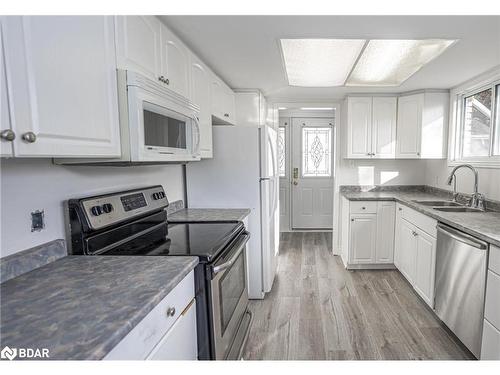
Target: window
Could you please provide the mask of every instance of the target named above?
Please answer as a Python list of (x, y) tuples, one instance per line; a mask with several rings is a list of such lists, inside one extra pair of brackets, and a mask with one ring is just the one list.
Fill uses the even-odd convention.
[(500, 160), (500, 82), (496, 81), (481, 88), (458, 95), (458, 112), (456, 128), (455, 152), (453, 160), (489, 165), (497, 164)]
[(489, 156), (490, 152), (491, 119), (492, 111), (492, 97), (493, 89), (490, 88), (464, 98), (464, 104), (462, 144), (462, 156), (465, 157)]
[(302, 130), (302, 173), (303, 177), (331, 177), (331, 140), (332, 136), (331, 132), (332, 128), (316, 127), (304, 127)]
[(286, 175), (286, 132), (285, 127), (280, 127), (278, 133), (278, 156), (279, 172), (279, 176), (281, 177), (285, 177)]

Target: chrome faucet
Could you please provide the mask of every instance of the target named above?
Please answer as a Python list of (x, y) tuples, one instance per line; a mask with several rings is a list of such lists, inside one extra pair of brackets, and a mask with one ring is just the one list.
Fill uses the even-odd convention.
[(485, 206), (484, 195), (478, 192), (478, 172), (472, 165), (468, 164), (462, 164), (453, 168), (447, 180), (447, 184), (450, 185), (454, 182), (453, 199), (455, 201), (458, 194), (456, 191), (456, 177), (455, 173), (458, 169), (463, 167), (468, 168), (473, 171), (474, 175), (474, 191), (469, 202), (469, 207), (476, 208), (481, 210), (485, 210)]

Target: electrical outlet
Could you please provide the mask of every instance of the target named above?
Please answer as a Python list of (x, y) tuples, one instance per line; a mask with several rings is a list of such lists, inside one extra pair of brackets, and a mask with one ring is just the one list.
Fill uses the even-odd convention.
[(38, 211), (31, 212), (31, 232), (40, 231), (44, 229), (45, 228), (44, 211), (45, 210), (36, 210)]

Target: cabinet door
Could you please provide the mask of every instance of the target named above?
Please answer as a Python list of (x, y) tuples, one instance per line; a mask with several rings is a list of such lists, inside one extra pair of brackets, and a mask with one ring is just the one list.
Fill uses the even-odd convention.
[(416, 245), (417, 243), (416, 250), (417, 255), (416, 258), (416, 267), (414, 283), (414, 287), (417, 292), (427, 303), (432, 309), (434, 306), (434, 290), (435, 268), (435, 259), (436, 241), (437, 240), (417, 228)]
[(347, 99), (348, 135), (348, 141), (347, 154), (348, 158), (371, 158), (371, 148), (372, 110), (372, 97), (350, 97)]
[(354, 264), (375, 263), (376, 259), (376, 243), (377, 221), (377, 214), (361, 214), (359, 215), (351, 215), (350, 228), (350, 242), (349, 240), (350, 248), (350, 263)]
[(378, 158), (395, 158), (396, 146), (396, 131), (397, 109), (397, 97), (373, 97), (373, 104), (371, 146), (371, 152), (374, 154), (373, 157)]
[(210, 81), (210, 73), (206, 67), (196, 56), (192, 55), (191, 58), (191, 66), (192, 98), (193, 102), (200, 107), (199, 119), (200, 127), (200, 149), (201, 157), (206, 158), (211, 158), (213, 155), (212, 128), (211, 114)]
[(377, 209), (377, 229), (376, 252), (376, 263), (394, 263), (394, 240), (395, 218), (395, 202), (381, 202), (378, 202)]
[(154, 80), (158, 80), (160, 76), (161, 61), (160, 40), (160, 33), (161, 23), (155, 16), (116, 16), (116, 39), (117, 67), (121, 69), (134, 71), (142, 74)]
[(420, 158), (422, 116), (424, 101), (424, 94), (417, 94), (398, 98), (398, 109), (397, 132), (397, 158)]
[(34, 157), (113, 157), (120, 156), (120, 134), (119, 129), (113, 17), (96, 16), (82, 17), (74, 16), (35, 16), (31, 17), (8, 17), (5, 22), (4, 38), (7, 74), (7, 79), (12, 87), (11, 123), (17, 137), (14, 147), (15, 156)]
[(403, 221), (402, 214), (403, 210), (400, 204), (396, 203), (395, 219), (394, 254), (394, 265), (399, 269), (402, 267), (400, 262), (401, 256), (401, 229), (402, 219)]
[(197, 338), (196, 315), (196, 310), (194, 300), (193, 303), (188, 309), (184, 311), (175, 323), (160, 341), (148, 356), (146, 360), (197, 360)]
[(405, 220), (401, 221), (400, 231), (399, 242), (400, 240), (399, 249), (399, 261), (400, 265), (399, 269), (401, 273), (402, 273), (412, 285), (414, 281), (415, 272), (416, 252), (416, 239), (415, 230), (414, 226)]
[(500, 330), (493, 326), (489, 321), (485, 319), (484, 321), (483, 330), (481, 352), (481, 360), (500, 360)]
[(167, 80), (167, 84), (169, 88), (186, 98), (190, 98), (189, 81), (190, 72), (189, 55), (189, 51), (177, 37), (166, 27), (162, 25), (161, 30), (161, 47), (162, 55), (161, 59), (162, 73)]
[(211, 90), (212, 106), (213, 124), (235, 124), (235, 94), (230, 88), (226, 86), (224, 82), (217, 77), (213, 75), (212, 80)]
[[(2, 39), (2, 19), (0, 19), (0, 132), (4, 132), (6, 138), (8, 136), (7, 132), (11, 131), (9, 108), (8, 103), (7, 84), (6, 80), (4, 60)], [(8, 141), (7, 139), (1, 138), (0, 141), (0, 156), (12, 156), (13, 152), (12, 141)]]

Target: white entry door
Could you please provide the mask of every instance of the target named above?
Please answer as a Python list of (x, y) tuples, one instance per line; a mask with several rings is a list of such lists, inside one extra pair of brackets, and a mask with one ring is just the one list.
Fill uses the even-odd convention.
[(333, 173), (332, 169), (333, 139), (333, 119), (327, 118), (292, 118), (292, 168), (291, 172), (292, 202), (292, 229), (332, 229), (333, 221)]

